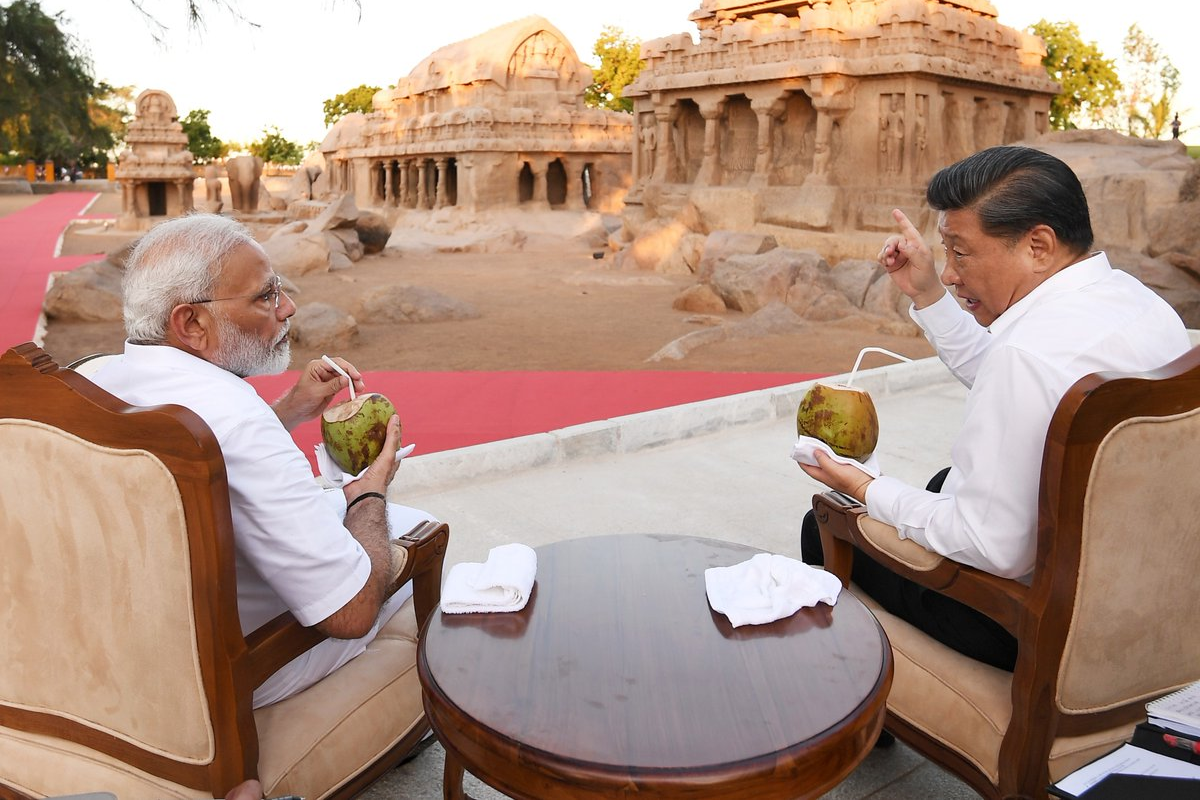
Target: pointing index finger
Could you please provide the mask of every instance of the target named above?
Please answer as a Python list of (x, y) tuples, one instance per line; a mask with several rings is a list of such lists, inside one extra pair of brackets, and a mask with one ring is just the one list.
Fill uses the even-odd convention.
[(899, 209), (893, 209), (892, 215), (899, 226), (902, 233), (906, 239), (917, 241), (921, 240), (920, 234), (907, 216)]

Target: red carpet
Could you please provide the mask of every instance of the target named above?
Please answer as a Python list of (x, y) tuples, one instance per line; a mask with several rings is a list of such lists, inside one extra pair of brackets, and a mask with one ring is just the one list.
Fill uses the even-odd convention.
[(50, 273), (54, 271), (67, 271), (97, 258), (93, 255), (54, 258), (56, 242), (69, 221), (80, 215), (82, 211), (97, 195), (88, 193), (65, 192), (46, 196), (25, 209), (0, 218), (0, 341), (5, 348), (31, 340), (35, 334)]
[[(386, 394), (396, 405), (401, 416), (404, 442), (416, 442), (418, 455), (552, 430), (586, 422), (806, 380), (820, 376), (807, 373), (721, 373), (629, 371), (625, 372), (378, 372), (366, 375), (368, 389)], [(76, 193), (50, 194), (22, 211), (0, 218), (0, 343), (5, 348), (33, 339), (50, 272), (69, 270), (95, 259), (94, 255), (53, 258), (56, 241), (70, 220), (77, 217), (96, 195)], [(253, 380), (261, 395), (271, 401), (294, 383), (295, 373)], [(318, 423), (312, 421), (294, 432), (296, 440), (311, 460), (312, 448), (319, 439)]]
[[(378, 372), (365, 374), (368, 390), (381, 392), (394, 402), (401, 418), (403, 441), (416, 443), (414, 456), (551, 430), (587, 422), (812, 379), (821, 375), (806, 373), (723, 373), (667, 371), (593, 372)], [(291, 386), (296, 373), (252, 379), (262, 397), (273, 401)], [(294, 437), (311, 460), (312, 446), (319, 441), (319, 426), (313, 421), (294, 431)], [(348, 399), (347, 392), (338, 399)]]

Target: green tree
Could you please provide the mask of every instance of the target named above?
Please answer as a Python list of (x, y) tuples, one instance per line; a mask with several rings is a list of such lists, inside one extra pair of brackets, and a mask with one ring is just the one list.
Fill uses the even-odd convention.
[(206, 109), (197, 109), (189, 112), (180, 122), (184, 132), (188, 138), (188, 147), (197, 163), (206, 164), (218, 158), (224, 157), (229, 151), (228, 146), (213, 134), (208, 119), (210, 111)]
[(640, 42), (626, 35), (620, 27), (605, 26), (595, 42), (594, 53), (600, 60), (600, 65), (593, 68), (593, 83), (585, 89), (585, 105), (596, 108), (604, 108), (631, 113), (633, 109), (632, 101), (622, 96), (623, 90), (636, 79), (643, 66), (640, 56)]
[[(23, 156), (37, 160), (52, 158), (61, 163), (85, 159), (91, 162), (95, 153), (103, 153), (115, 145), (119, 131), (106, 126), (104, 110), (100, 108), (113, 90), (94, 81), (89, 62), (78, 43), (60, 28), (61, 15), (47, 16), (35, 0), (15, 0), (6, 6), (0, 6), (0, 152), (16, 151)], [(99, 112), (99, 121), (93, 118), (93, 110)]]
[(248, 148), (250, 153), (261, 158), (267, 163), (290, 165), (298, 165), (304, 156), (301, 146), (285, 138), (281, 133), (278, 127), (272, 126), (263, 130), (263, 138), (250, 144)]
[(1122, 97), (1123, 125), (1129, 135), (1153, 138), (1159, 138), (1166, 132), (1171, 118), (1172, 106), (1181, 84), (1180, 73), (1158, 44), (1141, 30), (1137, 24), (1132, 24), (1123, 42), (1122, 70), (1125, 89)]
[(326, 126), (330, 126), (347, 114), (355, 112), (368, 113), (373, 110), (373, 98), (376, 92), (380, 91), (380, 87), (370, 86), (364, 84), (330, 98), (323, 101), (324, 121)]
[(1030, 31), (1044, 40), (1047, 52), (1043, 62), (1051, 79), (1060, 84), (1061, 92), (1050, 101), (1050, 126), (1059, 130), (1077, 127), (1084, 120), (1096, 125), (1103, 124), (1106, 111), (1116, 104), (1121, 84), (1114, 62), (1105, 57), (1095, 42), (1083, 42), (1077, 24), (1070, 22), (1051, 23), (1043, 19), (1030, 27)]

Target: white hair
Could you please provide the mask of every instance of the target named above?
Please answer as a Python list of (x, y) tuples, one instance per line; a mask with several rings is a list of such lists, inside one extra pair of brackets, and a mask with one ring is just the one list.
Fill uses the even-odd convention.
[(167, 221), (154, 227), (138, 241), (128, 257), (123, 280), (123, 314), (127, 338), (134, 342), (148, 344), (164, 344), (170, 313), (178, 304), (210, 299), (232, 252), (246, 244), (262, 249), (245, 226), (229, 218), (207, 213), (195, 213)]

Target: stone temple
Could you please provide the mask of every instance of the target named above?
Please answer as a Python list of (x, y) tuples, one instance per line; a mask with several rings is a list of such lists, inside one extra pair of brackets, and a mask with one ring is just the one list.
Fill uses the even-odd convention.
[(126, 148), (120, 155), (113, 175), (122, 191), (122, 211), (117, 227), (127, 230), (148, 229), (156, 219), (183, 215), (193, 210), (193, 186), (195, 179), (192, 155), (188, 148), (188, 139), (179, 122), (174, 100), (165, 91), (149, 89), (142, 92), (135, 101), (135, 120), (129, 125), (125, 138)]
[(503, 25), (473, 38), (443, 47), (427, 57), (393, 88), (376, 93), (373, 113), (348, 115), (337, 123), (321, 145), (332, 193), (352, 193), (358, 206), (421, 209), (457, 207), (474, 212), (501, 208), (618, 210), (628, 186), (632, 127), (631, 115), (584, 107), (583, 94), (592, 74), (560, 31), (543, 18), (534, 16)]
[(706, 227), (762, 231), (791, 246), (817, 247), (829, 257), (874, 255), (879, 235), (854, 237), (854, 232), (892, 230), (891, 209), (923, 206), (923, 186), (934, 171), (982, 148), (1033, 137), (1047, 130), (1049, 102), (1057, 90), (1041, 63), (1045, 50), (1039, 38), (999, 24), (994, 6), (986, 0), (705, 0), (690, 17), (699, 29), (699, 41), (684, 33), (643, 43), (644, 71), (624, 93), (635, 101), (634, 187), (627, 198), (626, 218), (635, 229), (647, 221), (676, 217), (684, 207)]

